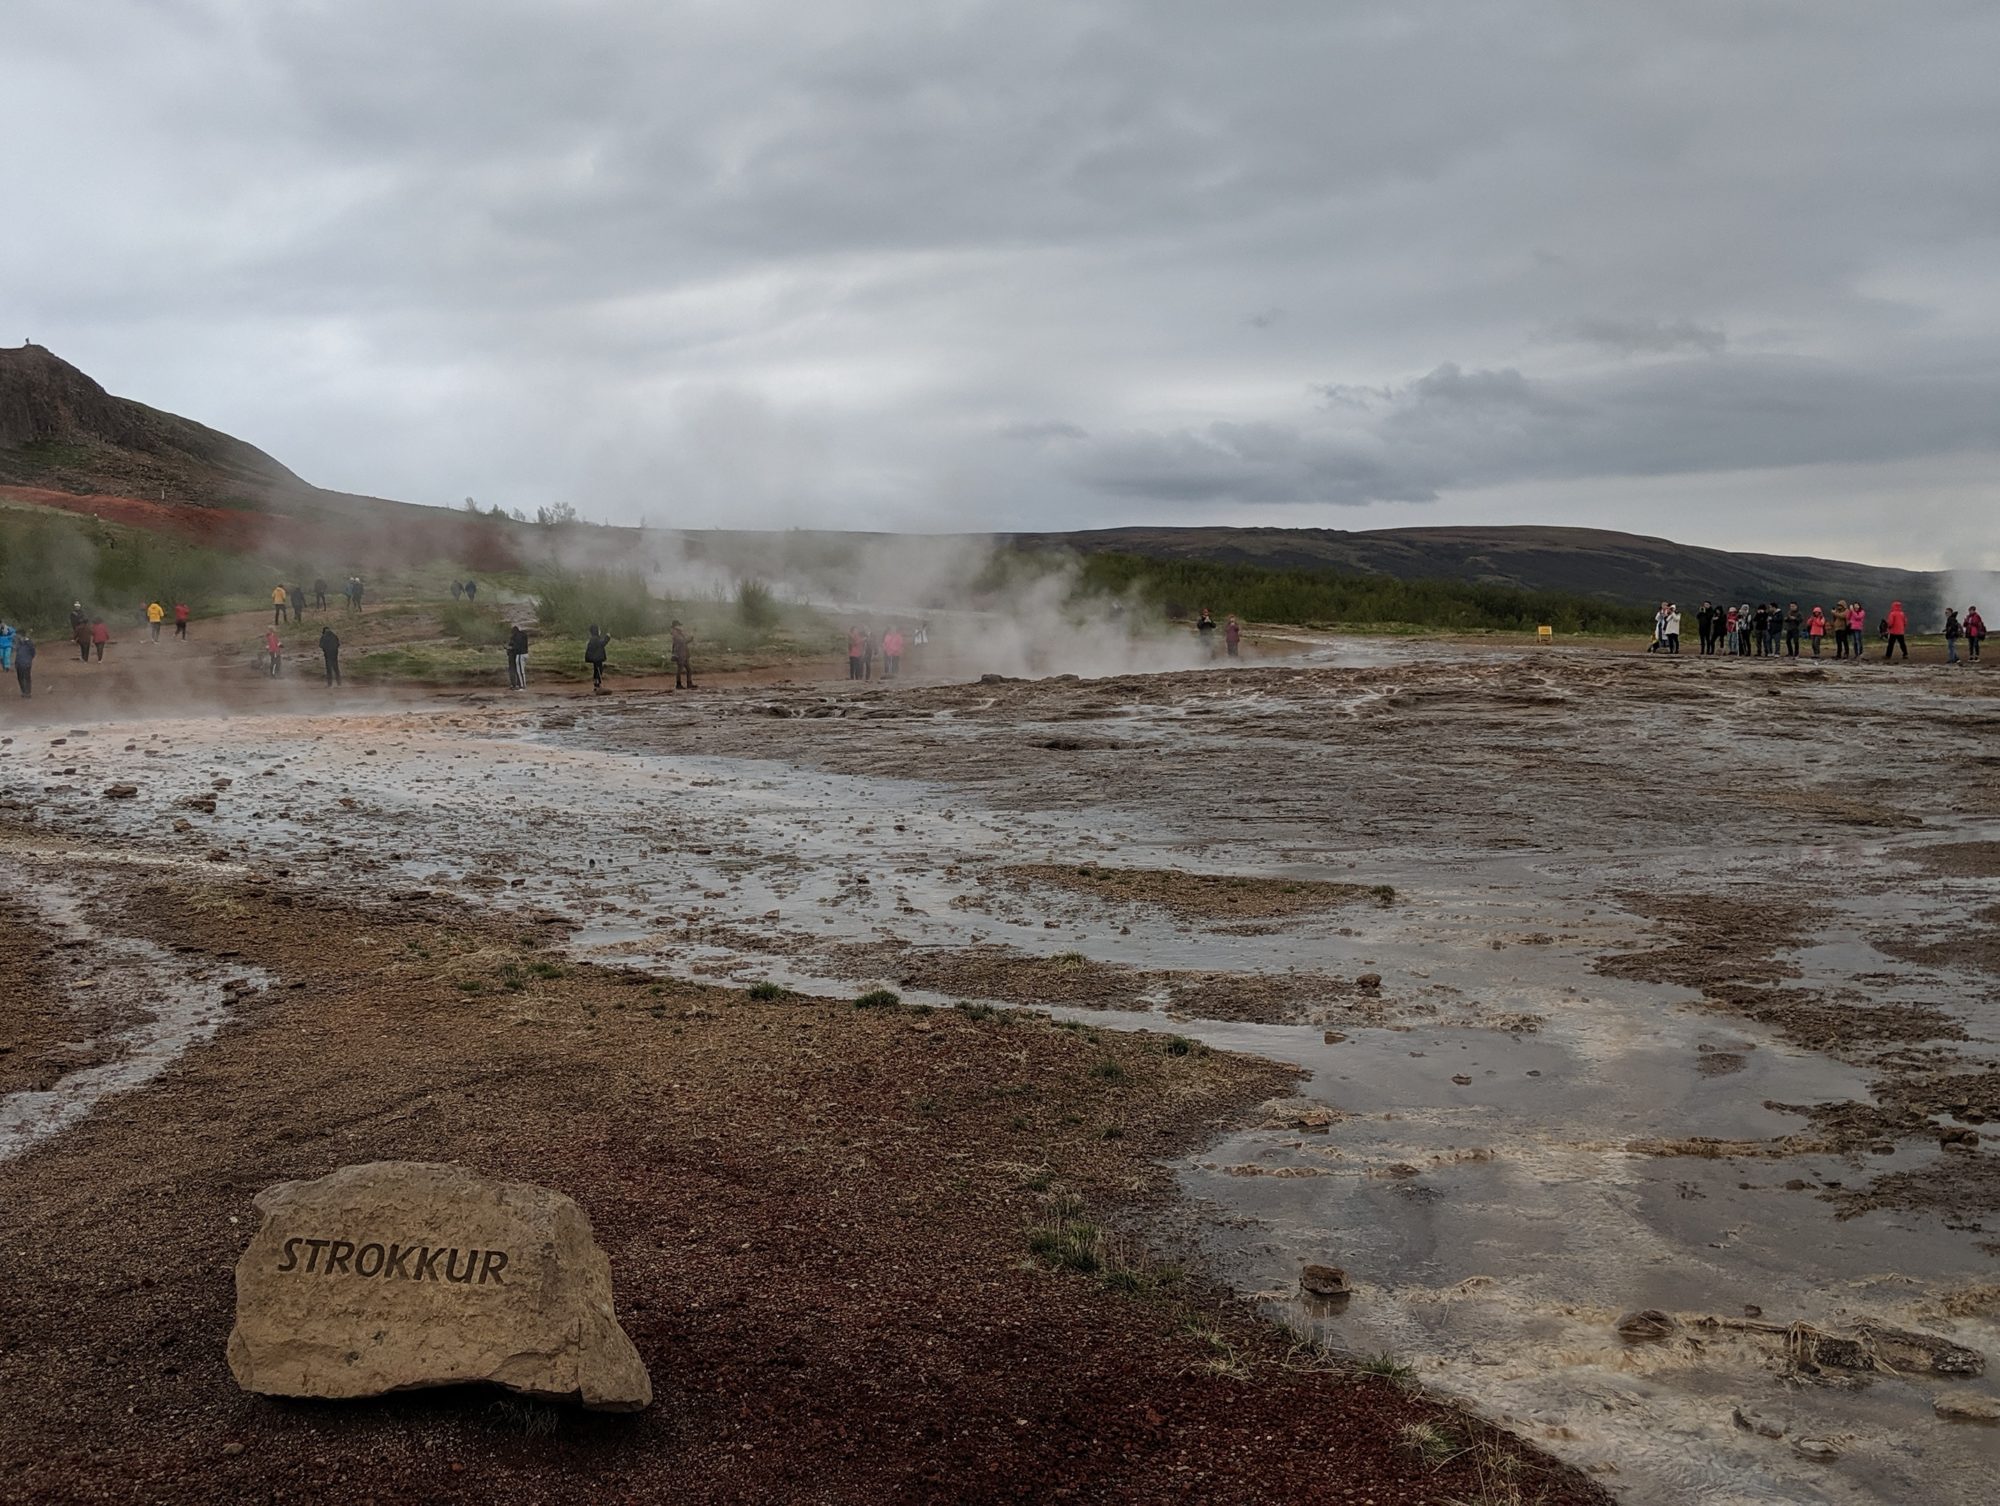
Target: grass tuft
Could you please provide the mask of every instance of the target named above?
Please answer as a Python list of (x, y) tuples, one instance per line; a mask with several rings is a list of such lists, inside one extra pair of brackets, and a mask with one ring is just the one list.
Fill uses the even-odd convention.
[(857, 1008), (888, 1009), (897, 1007), (901, 1003), (899, 995), (889, 989), (876, 989), (863, 994), (854, 1001)]

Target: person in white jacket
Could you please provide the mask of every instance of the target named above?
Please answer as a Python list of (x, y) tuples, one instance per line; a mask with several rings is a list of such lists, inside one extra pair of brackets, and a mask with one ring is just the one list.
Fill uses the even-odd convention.
[(1669, 604), (1666, 609), (1664, 619), (1664, 630), (1667, 652), (1671, 655), (1678, 655), (1680, 646), (1681, 614), (1677, 604)]

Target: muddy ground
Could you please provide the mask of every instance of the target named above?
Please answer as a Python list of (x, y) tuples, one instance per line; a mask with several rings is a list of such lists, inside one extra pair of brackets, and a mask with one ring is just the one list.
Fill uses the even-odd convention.
[[(228, 996), (211, 1040), (0, 1167), (0, 1185), (110, 1230), (116, 1217), (77, 1183), (107, 1166), (167, 1203), (238, 1205), (264, 1180), (443, 1143), (460, 1159), (555, 1182), (608, 1229), (621, 1291), (655, 1304), (676, 1269), (644, 1239), (683, 1225), (678, 1180), (647, 1176), (648, 1092), (708, 1125), (671, 1165), (738, 1164), (737, 1196), (705, 1226), (779, 1227), (731, 1321), (780, 1323), (755, 1294), (795, 1291), (855, 1227), (751, 1205), (800, 1143), (822, 1144), (770, 1095), (812, 1070), (811, 1046), (869, 1066), (870, 1094), (827, 1089), (894, 1152), (865, 1158), (873, 1201), (937, 1198), (935, 1158), (953, 1155), (970, 1201), (934, 1206), (952, 1274), (883, 1253), (934, 1235), (865, 1227), (870, 1268), (980, 1299), (1035, 1281), (1037, 1353), (1077, 1357), (1049, 1297), (1090, 1305), (1106, 1367), (1179, 1393), (1186, 1357), (1153, 1363), (1188, 1335), (1179, 1303), (1112, 1303), (1101, 1285), (1022, 1268), (1022, 1231), (1038, 1216), (1019, 1167), (1042, 1164), (1115, 1216), (1133, 1247), (1262, 1300), (1266, 1315), (1320, 1351), (1392, 1352), (1428, 1382), (1618, 1487), (1629, 1500), (1979, 1501), (1994, 1494), (1993, 1433), (1955, 1418), (1993, 1390), (1984, 1376), (1875, 1369), (1813, 1376), (1758, 1330), (1699, 1326), (1746, 1312), (1840, 1336), (1888, 1324), (1987, 1354), (2000, 1344), (1995, 955), (2000, 681), (1926, 667), (1479, 651), (1455, 645), (1337, 644), (1288, 664), (1090, 680), (731, 686), (701, 696), (441, 697), (344, 713), (21, 727), (7, 756), (17, 862), (99, 872), (72, 892), (112, 907), (99, 932), (170, 945), (195, 895), (280, 907), (279, 931), (533, 930), (564, 976), (486, 992), (501, 964), (459, 975), (464, 940), (424, 942), (395, 988), (315, 986), (325, 946), (279, 954), (200, 941), (272, 976)], [(1074, 1409), (1034, 1462), (1084, 1497), (1314, 1499), (1301, 1459), (1319, 1458), (1327, 1491), (1369, 1478), (1313, 1452), (1373, 1427), (1356, 1448), (1385, 1468), (1403, 1415), (1310, 1425), (1249, 1394), (1204, 1392), (1190, 1415), (1247, 1420), (1231, 1437), (1189, 1444), (1209, 1475), (1081, 1442), (1109, 1424)], [(657, 1028), (741, 1032), (760, 1091), (706, 1092), (620, 1034)], [(8, 1087), (61, 1084), (46, 982), (0, 991)], [(219, 1330), (178, 1459), (252, 1424), (292, 1438), (296, 1416), (226, 1391)], [(661, 1428), (743, 1392), (736, 1374), (706, 1391), (675, 1378), (697, 1324), (634, 1318), (662, 1387)], [(970, 1003), (932, 1016), (705, 1001), (765, 979), (845, 997), (875, 985), (926, 1006)], [(945, 1489), (909, 1458), (917, 1434), (869, 1431), (831, 1491)], [(447, 1439), (468, 1472), (533, 1465), (443, 1403), (409, 1431)], [(702, 1476), (724, 1497), (798, 1482), (775, 1430), (747, 1453), (774, 1473)], [(593, 1030), (499, 1023), (519, 999), (591, 999)], [(1357, 1295), (1338, 1311), (1305, 1302), (1296, 1277), (1309, 1260), (1346, 1266)], [(352, 1116), (305, 1051), (317, 1027), (374, 1105)], [(959, 1487), (1000, 1436), (936, 1418)], [(905, 1056), (964, 1038), (948, 1093), (918, 1090)], [(215, 1281), (240, 1230), (209, 1226), (176, 1294)], [(476, 1084), (429, 1125), (433, 1057)], [(309, 1414), (327, 1433), (397, 1429), (392, 1410)], [(1380, 1500), (1479, 1497), (1405, 1471)], [(1658, 1341), (1621, 1337), (1618, 1319), (1658, 1308), (1675, 1320)], [(1060, 1106), (1051, 1119), (994, 1100), (1028, 1081)], [(1120, 1102), (1092, 1102), (1098, 1059), (1131, 1071)], [(180, 1171), (181, 1115), (211, 1127), (205, 1156)], [(525, 1115), (520, 1144), (481, 1124), (474, 1101)], [(566, 1443), (617, 1474), (618, 1446), (586, 1428)], [(198, 1350), (227, 1286), (210, 1289), (180, 1341)], [(20, 956), (23, 978), (66, 966), (55, 942)], [(1019, 1005), (1102, 1028), (1000, 1023)], [(296, 1144), (282, 1138), (281, 1103), (309, 1106)], [(97, 1339), (75, 1364), (108, 1366), (128, 1351)], [(1247, 1324), (1231, 1353), (1286, 1342)], [(405, 986), (429, 990), (422, 1008), (390, 1007)], [(942, 1393), (965, 1391), (970, 1368), (945, 1368)]]

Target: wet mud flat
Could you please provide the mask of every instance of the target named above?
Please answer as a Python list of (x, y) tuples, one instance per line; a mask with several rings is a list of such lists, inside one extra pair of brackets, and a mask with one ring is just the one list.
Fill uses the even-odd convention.
[[(616, 695), (584, 703), (455, 699), (424, 712), (272, 724), (169, 722), (45, 748), (23, 734), (12, 755), (47, 772), (29, 830), (113, 843), (142, 837), (190, 866), (383, 912), (448, 901), (559, 936), (565, 956), (696, 981), (854, 992), (881, 985), (919, 1003), (1042, 1007), (1069, 1021), (1247, 1052), (1310, 1074), (1246, 1122), (1220, 1115), (1177, 1164), (1183, 1204), (1162, 1204), (1150, 1236), (1254, 1295), (1298, 1335), (1354, 1353), (1382, 1353), (1640, 1500), (1988, 1501), (1996, 1487), (1984, 1365), (1926, 1369), (1884, 1338), (1858, 1369), (1813, 1360), (1903, 1332), (1984, 1357), (2000, 1344), (1993, 969), (2000, 798), (1977, 755), (2000, 725), (1984, 679), (1940, 670), (1444, 651), (1424, 645), (1352, 663), (922, 687), (771, 686), (699, 697)], [(1307, 1263), (1344, 1267), (1352, 1294), (1330, 1303), (1299, 1294)], [(102, 795), (151, 746), (134, 799)], [(1619, 1320), (1652, 1310), (1666, 1321), (1635, 1338)]]
[[(300, 875), (240, 872), (202, 858), (146, 871), (76, 841), (54, 860), (11, 830), (4, 861), (33, 879), (44, 862), (101, 899), (93, 920), (105, 942), (255, 974), (227, 1022), (162, 1068), (0, 1163), (0, 1390), (0, 1500), (17, 1501), (411, 1500), (564, 1501), (1394, 1500), (1471, 1499), (1491, 1479), (1567, 1504), (1605, 1500), (1593, 1483), (1509, 1435), (1286, 1336), (1199, 1273), (1154, 1256), (1108, 1221), (1173, 1201), (1170, 1163), (1295, 1075), (1276, 1064), (1013, 1012), (924, 1008), (716, 987), (570, 959), (558, 928), (439, 897), (350, 904)], [(606, 1419), (470, 1390), (328, 1405), (274, 1402), (237, 1391), (222, 1358), (234, 1300), (229, 1274), (249, 1232), (255, 1190), (358, 1158), (450, 1159), (575, 1193), (612, 1260), (623, 1322), (654, 1375), (657, 1403), (641, 1415)], [(14, 965), (37, 944), (23, 927), (0, 932), (0, 964)]]

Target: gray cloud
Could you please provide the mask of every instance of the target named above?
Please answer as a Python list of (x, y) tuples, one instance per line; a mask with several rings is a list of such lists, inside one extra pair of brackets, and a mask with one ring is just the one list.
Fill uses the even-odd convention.
[(1705, 326), (1688, 319), (1626, 318), (1588, 316), (1560, 322), (1549, 331), (1549, 339), (1601, 346), (1611, 351), (1627, 353), (1670, 353), (1690, 349), (1716, 353), (1728, 345), (1726, 333), (1719, 327)]
[[(1506, 0), (1452, 0), (1395, 18), (1303, 0), (1225, 11), (1198, 0), (985, 0), (917, 10), (876, 0), (824, 4), (349, 0), (335, 7), (290, 0), (15, 0), (0, 61), (11, 229), (0, 241), (0, 315), (126, 393), (243, 434), (325, 484), (433, 501), (573, 499), (595, 516), (948, 528), (1183, 518), (1392, 523), (1481, 517), (1503, 496), (1522, 521), (1591, 521), (1671, 477), (1700, 478), (1675, 526), (1725, 545), (1767, 526), (1787, 473), (1807, 469), (1829, 485), (1781, 508), (1821, 549), (1923, 556), (1964, 508), (1957, 458), (1992, 454), (2000, 305), (1989, 290), (2000, 132), (2000, 12), (1956, 0), (1747, 8), (1716, 3), (1564, 13)], [(1885, 546), (1871, 520), (1891, 505), (1908, 524)]]

